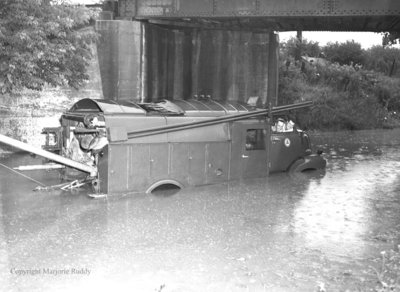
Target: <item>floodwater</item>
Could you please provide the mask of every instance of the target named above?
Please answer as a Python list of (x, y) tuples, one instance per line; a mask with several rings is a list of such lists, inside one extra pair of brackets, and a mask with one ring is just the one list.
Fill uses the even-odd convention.
[[(85, 189), (70, 191), (32, 191), (38, 184), (0, 166), (0, 291), (236, 291), (377, 291), (384, 275), (382, 259), (386, 251), (398, 250), (400, 219), (400, 130), (374, 131), (324, 133), (313, 136), (314, 147), (323, 150), (328, 163), (325, 171), (295, 174), (275, 174), (265, 179), (254, 179), (181, 190), (176, 193), (166, 191), (155, 194), (134, 194), (96, 199), (89, 198)], [(36, 171), (25, 174), (47, 185), (59, 183), (57, 173)], [(38, 162), (27, 155), (15, 155), (0, 162), (11, 167)]]

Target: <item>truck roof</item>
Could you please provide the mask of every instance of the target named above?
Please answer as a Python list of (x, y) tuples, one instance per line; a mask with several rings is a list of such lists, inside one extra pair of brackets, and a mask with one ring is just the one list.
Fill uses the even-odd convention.
[(141, 103), (131, 100), (120, 100), (86, 99), (82, 99), (73, 105), (69, 111), (70, 112), (91, 112), (96, 113), (101, 112), (106, 115), (121, 114), (129, 114), (146, 116), (149, 115), (172, 116), (205, 117), (214, 117), (226, 115), (244, 113), (256, 110), (256, 108), (240, 102), (218, 101), (209, 99), (207, 100), (198, 100), (194, 99), (186, 100), (173, 100), (175, 101), (164, 100), (153, 103)]

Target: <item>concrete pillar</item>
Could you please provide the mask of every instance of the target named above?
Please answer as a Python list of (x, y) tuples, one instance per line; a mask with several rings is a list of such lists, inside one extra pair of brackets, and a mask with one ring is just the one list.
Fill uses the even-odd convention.
[(268, 84), (267, 103), (267, 107), (270, 103), (273, 107), (274, 106), (278, 105), (278, 94), (279, 68), (278, 64), (279, 54), (279, 42), (278, 35), (274, 33), (270, 33), (269, 38), (269, 43), (268, 66)]
[(142, 84), (142, 74), (143, 70), (141, 70), (142, 54), (141, 48), (142, 34), (141, 23), (136, 21), (120, 21), (115, 20), (111, 21), (96, 21), (96, 30), (100, 35), (98, 42), (98, 49), (100, 69), (102, 80), (102, 85), (104, 98), (114, 100), (129, 99), (140, 100), (142, 92), (141, 88)]
[(174, 35), (175, 41), (174, 64), (173, 68), (174, 72), (173, 77), (174, 75), (173, 84), (173, 98), (176, 99), (181, 99), (184, 97), (183, 90), (183, 83), (182, 81), (184, 77), (184, 65), (183, 58), (180, 56), (183, 56), (183, 49), (184, 33), (179, 31), (176, 31)]
[(99, 60), (104, 98), (113, 100), (130, 99), (141, 101), (156, 101), (163, 98), (176, 99), (187, 99), (199, 94), (209, 95), (218, 100), (245, 101), (251, 96), (259, 96), (264, 103), (277, 104), (278, 60), (278, 40), (276, 34), (235, 31), (203, 30), (199, 29), (173, 30), (150, 24), (142, 24), (136, 21), (99, 21), (95, 26), (101, 37), (98, 44)]

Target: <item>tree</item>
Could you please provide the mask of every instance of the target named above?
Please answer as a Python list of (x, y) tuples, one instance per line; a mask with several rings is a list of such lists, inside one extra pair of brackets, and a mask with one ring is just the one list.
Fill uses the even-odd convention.
[(46, 83), (52, 86), (68, 85), (74, 88), (79, 88), (88, 78), (86, 68), (91, 57), (91, 47), (96, 37), (96, 33), (89, 25), (96, 13), (82, 6), (71, 6), (61, 0), (3, 0), (0, 9), (0, 93), (7, 93), (22, 88), (27, 88), (41, 91)]
[(364, 66), (365, 69), (373, 70), (379, 72), (383, 73), (389, 76), (398, 76), (398, 70), (400, 59), (400, 49), (392, 47), (374, 46), (366, 51)]
[(385, 32), (384, 34), (383, 32), (382, 42), (383, 46), (391, 46), (399, 43), (400, 37), (400, 32)]
[(340, 65), (363, 64), (364, 58), (364, 52), (362, 48), (361, 49), (361, 44), (357, 43), (353, 41), (346, 41), (346, 43), (329, 43), (322, 49), (325, 55), (328, 60), (334, 63), (336, 62), (340, 64)]
[(300, 44), (298, 39), (294, 37), (291, 37), (284, 45), (283, 43), (283, 48), (286, 52), (287, 55), (294, 57), (296, 56), (296, 52), (299, 48), (300, 47), (302, 57), (303, 56), (316, 57), (320, 57), (321, 49), (318, 42), (308, 41), (307, 39), (303, 39), (301, 43)]

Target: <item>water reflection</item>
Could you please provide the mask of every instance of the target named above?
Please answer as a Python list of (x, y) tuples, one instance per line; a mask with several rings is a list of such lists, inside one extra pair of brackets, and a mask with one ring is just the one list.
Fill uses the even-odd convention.
[(335, 254), (341, 253), (361, 255), (364, 252), (360, 246), (361, 237), (365, 234), (367, 226), (365, 223), (368, 221), (368, 202), (365, 201), (364, 193), (361, 189), (353, 188), (354, 183), (350, 178), (344, 177), (334, 179), (341, 187), (336, 186), (334, 191), (328, 180), (319, 183), (311, 182), (308, 189), (305, 193), (304, 198), (294, 212), (294, 219), (296, 232), (304, 236), (307, 245), (316, 248), (323, 248)]
[(370, 251), (365, 240), (371, 237), (377, 214), (373, 202), (387, 196), (391, 188), (399, 184), (399, 147), (398, 132), (384, 133), (377, 131), (359, 132), (344, 135), (347, 139), (343, 139), (343, 132), (323, 137), (330, 142), (318, 146), (325, 149), (325, 156), (328, 161), (327, 174), (325, 178), (318, 182), (311, 181), (298, 208), (294, 212), (296, 231), (304, 236), (307, 246), (322, 249), (335, 255), (358, 256), (365, 256), (366, 252)]

